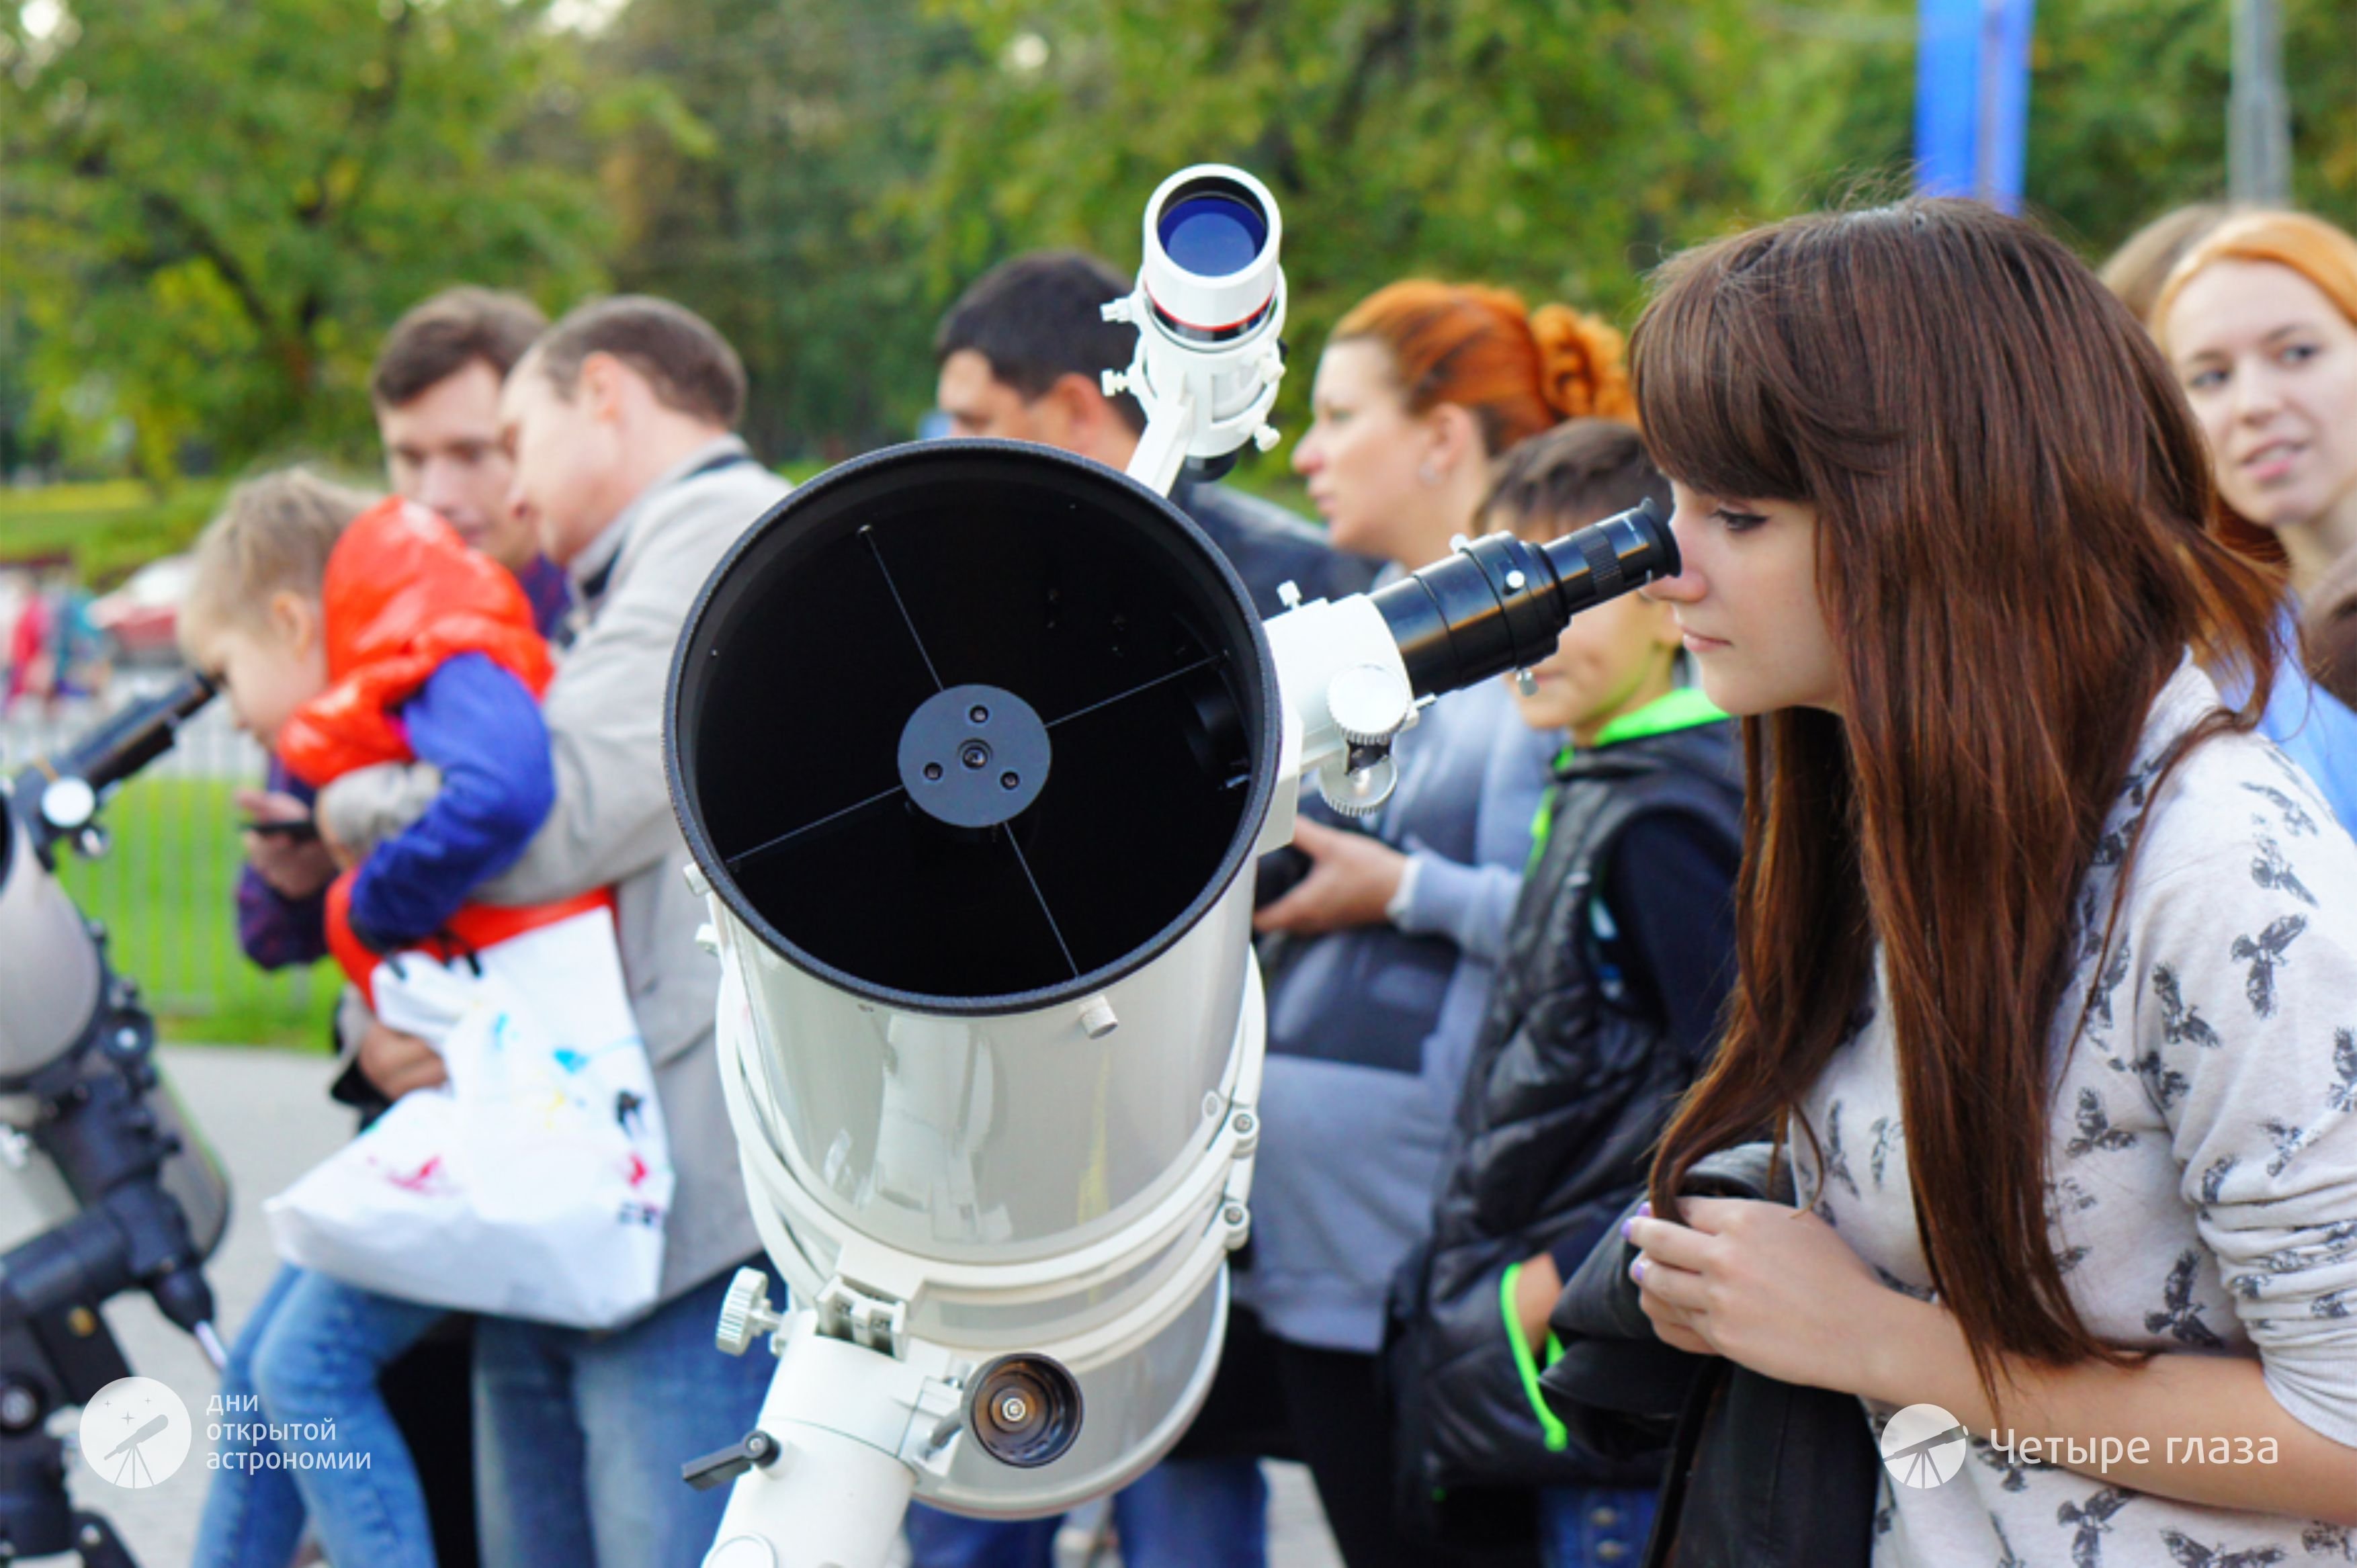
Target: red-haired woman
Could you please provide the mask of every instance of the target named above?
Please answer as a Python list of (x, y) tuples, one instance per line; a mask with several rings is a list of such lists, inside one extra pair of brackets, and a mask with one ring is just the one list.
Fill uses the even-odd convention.
[[(2255, 730), (2275, 665), (2273, 585), (2211, 532), (2210, 472), (2200, 432), (2155, 346), (2067, 251), (2029, 226), (1973, 204), (1928, 201), (1775, 224), (1675, 259), (1634, 337), (1634, 374), (1650, 446), (1675, 485), (1683, 573), (1645, 591), (1674, 604), (1708, 696), (1746, 721), (1751, 795), (1738, 911), (1738, 978), (1719, 1056), (1663, 1137), (1632, 1271), (1660, 1337), (1784, 1380), (1858, 1394), (1878, 1425), (1901, 1406), (1935, 1404), (1974, 1434), (1955, 1478), (1924, 1489), (1886, 1479), (1873, 1541), (1878, 1564), (2059, 1563), (2105, 1568), (2341, 1560), (2357, 1527), (2357, 850), (2300, 771)], [(1674, 1197), (1695, 1158), (1770, 1130), (1785, 1139), (1803, 1206)]]
[[(1270, 957), (1269, 1058), (1261, 1102), (1265, 1133), (1255, 1176), (1254, 1259), (1238, 1287), (1268, 1335), (1241, 1315), (1217, 1407), (1241, 1380), (1274, 1392), (1351, 1568), (1447, 1561), (1394, 1528), (1389, 1424), (1376, 1374), (1388, 1281), (1426, 1231), (1453, 1108), (1530, 847), (1531, 828), (1560, 738), (1524, 728), (1501, 682), (1433, 706), (1396, 743), (1399, 784), (1389, 803), (1352, 832), (1305, 822), (1297, 843), (1314, 862), (1308, 877), (1258, 915), (1259, 929), (1284, 937)], [(1393, 575), (1446, 558), (1452, 536), (1475, 532), (1493, 459), (1520, 440), (1575, 414), (1629, 412), (1618, 333), (1559, 306), (1532, 310), (1502, 290), (1412, 280), (1380, 290), (1342, 318), (1316, 372), (1312, 423), (1294, 458), (1339, 547), (1387, 559)]]
[[(2283, 630), (2289, 642), (2298, 606), (2332, 617), (2338, 607), (2324, 602), (2326, 579), (2357, 550), (2357, 240), (2321, 220), (2287, 211), (2255, 211), (2227, 218), (2192, 246), (2168, 274), (2151, 322), (2209, 441), (2231, 529), (2287, 564), (2290, 593)], [(2357, 833), (2357, 713), (2287, 664), (2260, 727), (2311, 773), (2345, 826)]]

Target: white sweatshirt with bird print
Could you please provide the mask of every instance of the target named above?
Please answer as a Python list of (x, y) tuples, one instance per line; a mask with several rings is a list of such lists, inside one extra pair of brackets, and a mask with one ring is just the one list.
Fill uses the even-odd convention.
[[(2258, 1358), (2269, 1390), (2294, 1418), (2333, 1441), (2357, 1448), (2357, 848), (2299, 769), (2264, 737), (2229, 734), (2200, 743), (2153, 791), (2168, 747), (2218, 703), (2217, 687), (2189, 660), (2156, 698), (2127, 781), (2074, 905), (2079, 947), (2056, 1024), (2046, 1188), (2053, 1244), (2078, 1311), (2095, 1335), (2126, 1347)], [(2183, 1503), (2042, 1463), (2018, 1463), (1975, 1432), (1960, 1474), (1928, 1489), (1885, 1481), (1874, 1527), (1876, 1568), (2235, 1568), (2357, 1563), (2357, 1529)], [(1820, 1160), (1797, 1125), (1791, 1142), (1798, 1192), (1891, 1287), (1933, 1297), (1916, 1229), (1889, 1008), (1879, 976), (1869, 1006), (1801, 1107), (1824, 1150)], [(2136, 815), (2149, 811), (2117, 921), (2103, 944), (2115, 882)], [(2216, 1439), (2198, 1410), (2186, 1411), (2184, 1438)], [(1891, 1410), (1868, 1407), (1877, 1433)]]

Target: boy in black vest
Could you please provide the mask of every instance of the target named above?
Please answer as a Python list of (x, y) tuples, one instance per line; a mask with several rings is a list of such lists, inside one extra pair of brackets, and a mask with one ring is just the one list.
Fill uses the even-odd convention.
[[(1519, 703), (1528, 724), (1569, 734), (1534, 830), (1533, 854), (1456, 1115), (1454, 1152), (1437, 1202), (1433, 1238), (1395, 1283), (1390, 1356), (1400, 1408), (1400, 1497), (1421, 1525), (1456, 1541), (1497, 1535), (1501, 1520), (1529, 1520), (1534, 1495), (1541, 1556), (1550, 1568), (1636, 1563), (1650, 1526), (1661, 1463), (1609, 1462), (1576, 1448), (1537, 1396), (1537, 1376), (1550, 1359), (1546, 1318), (1566, 1278), (1641, 1188), (1652, 1144), (1715, 1045), (1719, 1009), (1734, 971), (1731, 891), (1741, 848), (1742, 784), (1734, 725), (1694, 688), (1679, 684), (1680, 635), (1668, 607), (1631, 594), (1577, 617)], [(1653, 498), (1666, 517), (1670, 492), (1631, 426), (1586, 418), (1525, 441), (1503, 459), (1485, 524), (1544, 542)]]

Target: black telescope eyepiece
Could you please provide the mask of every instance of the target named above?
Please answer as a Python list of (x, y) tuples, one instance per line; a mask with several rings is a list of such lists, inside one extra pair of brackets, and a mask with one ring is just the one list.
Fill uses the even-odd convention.
[(42, 769), (53, 778), (79, 778), (101, 794), (141, 769), (174, 746), (179, 726), (216, 695), (216, 684), (203, 672), (191, 671), (162, 693), (132, 704), (67, 750), (49, 758)]
[(1451, 556), (1371, 596), (1393, 631), (1414, 692), (1420, 697), (1463, 689), (1497, 675), (1534, 665), (1551, 655), (1565, 627), (1581, 611), (1681, 570), (1679, 552), (1667, 522), (1651, 501), (1541, 546), (1499, 532), (1460, 543)]

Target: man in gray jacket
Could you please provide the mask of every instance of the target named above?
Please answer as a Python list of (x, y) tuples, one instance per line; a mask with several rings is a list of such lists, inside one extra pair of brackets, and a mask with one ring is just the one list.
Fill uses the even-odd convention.
[[(771, 1369), (768, 1358), (721, 1356), (711, 1340), (722, 1295), (737, 1267), (760, 1261), (714, 1056), (717, 962), (694, 944), (702, 914), (682, 875), (690, 859), (669, 803), (662, 757), (662, 703), (673, 649), (695, 595), (726, 547), (788, 492), (733, 434), (746, 389), (738, 358), (705, 321), (669, 301), (626, 295), (583, 306), (552, 328), (508, 378), (501, 398), (501, 428), (517, 463), (511, 500), (534, 516), (546, 553), (567, 568), (576, 592), (575, 637), (544, 700), (558, 784), (554, 810), (522, 859), (482, 894), (493, 902), (540, 902), (613, 887), (623, 967), (667, 1125), (676, 1176), (659, 1305), (637, 1323), (606, 1334), (485, 1318), (477, 1332), (478, 1460), (484, 1561), (497, 1568), (695, 1563), (710, 1547), (727, 1493), (693, 1491), (680, 1480), (681, 1462), (735, 1442), (752, 1425)], [(345, 843), (368, 842), (415, 787), (395, 770), (373, 769), (341, 781), (320, 803), (330, 829)]]

